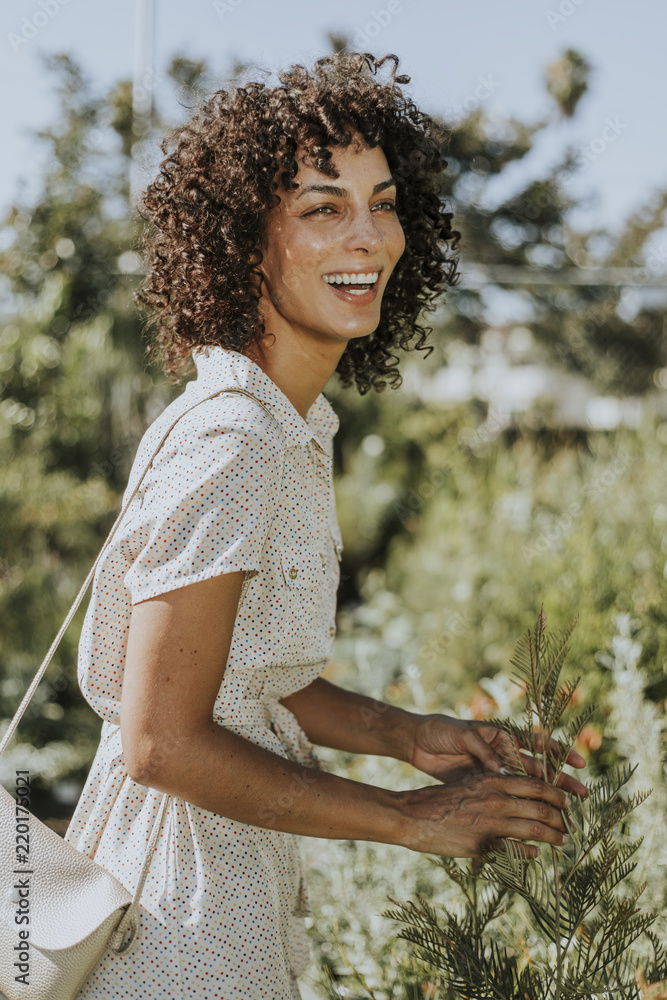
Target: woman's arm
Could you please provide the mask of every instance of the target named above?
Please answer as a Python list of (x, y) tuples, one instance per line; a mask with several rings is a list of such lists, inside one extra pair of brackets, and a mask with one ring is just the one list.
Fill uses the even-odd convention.
[(388, 756), (410, 762), (413, 751), (415, 726), (420, 717), (410, 712), (341, 688), (320, 677), (302, 689), (279, 700), (294, 714), (310, 741), (315, 744), (355, 753)]
[(396, 794), (293, 763), (216, 724), (211, 715), (227, 662), (243, 576), (243, 572), (220, 575), (133, 605), (121, 700), (121, 731), (124, 756), (132, 780), (172, 794), (210, 811), (246, 823), (317, 836), (347, 839), (371, 839), (376, 836), (398, 844), (401, 817)]
[[(228, 573), (178, 589), (133, 605), (121, 701), (121, 734), (125, 760), (132, 779), (171, 794), (205, 810), (241, 822), (287, 832), (327, 838), (370, 840), (401, 845), (420, 851), (458, 857), (473, 857), (502, 836), (561, 845), (566, 828), (560, 811), (567, 806), (564, 792), (536, 778), (477, 773), (451, 784), (401, 792), (371, 786), (289, 761), (214, 723), (212, 713), (228, 659), (243, 573)], [(538, 849), (525, 847), (528, 855)]]
[[(419, 715), (338, 687), (322, 678), (318, 678), (311, 684), (281, 701), (294, 715), (312, 743), (355, 753), (383, 755), (406, 761), (430, 776), (449, 782), (486, 767), (496, 771), (499, 766), (498, 752), (508, 748), (509, 738), (492, 726), (458, 719), (441, 714)], [(562, 790), (585, 798), (588, 794), (586, 787), (572, 776), (562, 772), (557, 783)], [(541, 763), (524, 753), (521, 757), (527, 774), (541, 776)], [(585, 764), (584, 758), (573, 750), (566, 762), (581, 769)], [(550, 749), (554, 752), (557, 748), (552, 740)], [(509, 753), (506, 758), (512, 760), (515, 754)], [(549, 767), (550, 781), (554, 769)]]

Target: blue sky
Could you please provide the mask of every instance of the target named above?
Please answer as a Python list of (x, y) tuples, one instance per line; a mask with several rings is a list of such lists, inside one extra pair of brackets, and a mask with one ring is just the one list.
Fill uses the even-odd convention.
[[(347, 32), (356, 48), (362, 47), (380, 56), (394, 51), (400, 58), (401, 71), (411, 75), (410, 95), (427, 111), (445, 114), (483, 94), (484, 108), (491, 114), (531, 121), (545, 115), (551, 106), (542, 82), (543, 69), (567, 47), (577, 47), (594, 66), (590, 88), (573, 122), (563, 121), (546, 130), (528, 159), (507, 171), (494, 195), (499, 198), (519, 187), (528, 175), (539, 176), (560, 158), (568, 142), (579, 148), (600, 149), (600, 135), (615, 135), (588, 163), (572, 190), (587, 194), (591, 201), (575, 221), (613, 230), (658, 187), (667, 185), (667, 144), (665, 124), (664, 40), (667, 36), (667, 5), (661, 0), (511, 0), (502, 4), (496, 0), (343, 0), (319, 4), (311, 0), (229, 0), (155, 0), (154, 73), (156, 99), (165, 107), (171, 88), (163, 69), (175, 53), (206, 59), (218, 86), (223, 86), (234, 57), (272, 71), (293, 62), (308, 63), (329, 51), (326, 31)], [(48, 77), (37, 57), (39, 51), (72, 53), (80, 63), (100, 94), (116, 80), (133, 76), (135, 0), (11, 0), (0, 11), (0, 75), (3, 97), (0, 114), (5, 141), (0, 166), (0, 213), (4, 213), (24, 180), (26, 196), (36, 189), (43, 152), (29, 130), (47, 126), (56, 106)]]

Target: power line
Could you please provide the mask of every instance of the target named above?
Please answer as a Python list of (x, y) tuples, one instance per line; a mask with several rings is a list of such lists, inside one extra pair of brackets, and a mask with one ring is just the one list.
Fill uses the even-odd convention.
[(596, 268), (576, 267), (556, 269), (510, 265), (485, 265), (474, 263), (466, 263), (461, 270), (462, 282), (460, 287), (474, 287), (489, 283), (515, 285), (558, 285), (648, 287), (667, 289), (667, 274), (654, 274), (648, 268), (636, 267), (629, 268), (615, 267), (602, 267)]

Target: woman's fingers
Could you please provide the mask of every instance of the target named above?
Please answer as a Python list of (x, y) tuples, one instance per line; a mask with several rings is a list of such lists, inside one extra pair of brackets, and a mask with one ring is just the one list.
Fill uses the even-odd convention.
[[(572, 766), (582, 768), (586, 766), (585, 758), (575, 751), (571, 749), (565, 761)], [(558, 754), (561, 749), (560, 745), (555, 739), (551, 738), (547, 745), (548, 751), (554, 754)], [(544, 739), (543, 734), (535, 733), (535, 747), (537, 751), (544, 752)]]
[(495, 850), (503, 850), (504, 842), (506, 840), (512, 841), (515, 850), (523, 859), (533, 859), (540, 855), (540, 848), (530, 844), (525, 843), (508, 837), (499, 839), (496, 844), (493, 845)]
[(555, 846), (562, 846), (569, 841), (569, 835), (551, 826), (532, 819), (517, 818), (513, 819), (511, 835), (514, 838), (519, 838), (523, 840), (528, 840), (537, 841)]
[(465, 749), (471, 756), (479, 760), (485, 767), (494, 772), (498, 773), (505, 764), (503, 759), (478, 732), (477, 728), (472, 727), (465, 732)]
[(586, 798), (590, 795), (585, 785), (578, 781), (574, 777), (563, 772), (559, 776), (556, 785), (568, 793), (573, 794), (580, 798)]
[(522, 820), (535, 821), (539, 827), (546, 826), (562, 834), (568, 833), (568, 829), (563, 819), (562, 811), (552, 806), (540, 799), (535, 800), (521, 799), (521, 807), (518, 811), (516, 804), (517, 800), (513, 799), (510, 808), (510, 815), (515, 816), (520, 815)]
[[(559, 846), (568, 841), (568, 829), (564, 821), (562, 813), (567, 804), (567, 799), (562, 791), (539, 780), (530, 778), (507, 779), (507, 783), (503, 788), (503, 800), (498, 805), (507, 818), (503, 832), (505, 836), (525, 840), (536, 840)], [(547, 800), (545, 793), (549, 788), (553, 794), (549, 795), (553, 802)]]
[[(562, 772), (555, 783), (558, 787), (571, 794), (576, 795), (581, 798), (588, 798), (588, 789), (574, 777)], [(535, 758), (523, 753), (520, 756), (522, 764), (528, 774), (535, 777), (543, 777), (543, 766), (542, 762)], [(547, 782), (554, 782), (555, 771), (551, 764), (547, 764)]]
[[(521, 748), (527, 748), (527, 739), (522, 740), (518, 737), (512, 738), (507, 734), (499, 730), (495, 730), (498, 748), (505, 757), (504, 764), (514, 763), (514, 755), (511, 748), (513, 743), (517, 750)], [(490, 770), (498, 771), (499, 767), (495, 764), (500, 758), (498, 754), (493, 751), (485, 740), (477, 734), (475, 734), (475, 750), (471, 747), (470, 752), (488, 766)], [(584, 757), (574, 750), (570, 750), (564, 762), (578, 768), (586, 767), (586, 761)], [(545, 753), (545, 742), (543, 734), (534, 733), (534, 747), (537, 752)], [(556, 755), (561, 752), (561, 747), (557, 740), (550, 738), (546, 744), (549, 753)], [(484, 723), (477, 724), (479, 728), (484, 728)], [(487, 761), (494, 761), (490, 766)], [(474, 727), (471, 732), (476, 733)]]
[[(406, 820), (401, 827), (404, 846), (427, 853), (438, 853), (453, 857), (477, 857), (494, 844), (501, 846), (503, 840), (534, 841), (559, 846), (567, 842), (568, 826), (564, 812), (571, 802), (564, 790), (543, 780), (541, 776), (492, 774), (487, 771), (468, 774), (460, 780), (400, 793), (401, 805)], [(534, 857), (536, 852), (526, 848), (525, 857)]]
[(539, 799), (551, 804), (557, 809), (565, 809), (569, 807), (570, 802), (566, 794), (561, 788), (550, 784), (537, 777), (523, 776), (493, 776), (493, 780), (501, 784), (501, 788), (507, 795), (527, 799)]

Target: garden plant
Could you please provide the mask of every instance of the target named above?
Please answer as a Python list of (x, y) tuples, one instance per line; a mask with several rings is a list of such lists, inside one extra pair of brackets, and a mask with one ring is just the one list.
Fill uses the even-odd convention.
[[(561, 1000), (578, 998), (667, 997), (667, 954), (664, 944), (651, 928), (659, 915), (638, 905), (646, 883), (627, 888), (642, 839), (628, 836), (627, 818), (650, 795), (650, 789), (623, 796), (637, 766), (624, 762), (588, 785), (587, 798), (574, 797), (564, 815), (571, 839), (564, 847), (542, 846), (537, 857), (528, 857), (520, 843), (507, 839), (465, 865), (453, 858), (438, 857), (431, 859), (459, 889), (459, 900), (444, 907), (419, 895), (416, 902), (398, 902), (383, 914), (404, 924), (398, 935), (414, 947), (413, 969), (405, 984), (405, 994), (447, 1000)], [(508, 736), (503, 753), (512, 773), (528, 774), (524, 763), (528, 755), (539, 759), (545, 780), (555, 784), (579, 734), (596, 710), (591, 705), (566, 718), (580, 678), (560, 681), (575, 620), (559, 635), (548, 633), (542, 608), (533, 631), (522, 636), (511, 661), (526, 698), (523, 720), (493, 719), (481, 723), (501, 728)], [(552, 736), (558, 742), (558, 752), (542, 751)], [(329, 976), (328, 992), (331, 997), (343, 996)], [(376, 996), (358, 974), (366, 996)]]

